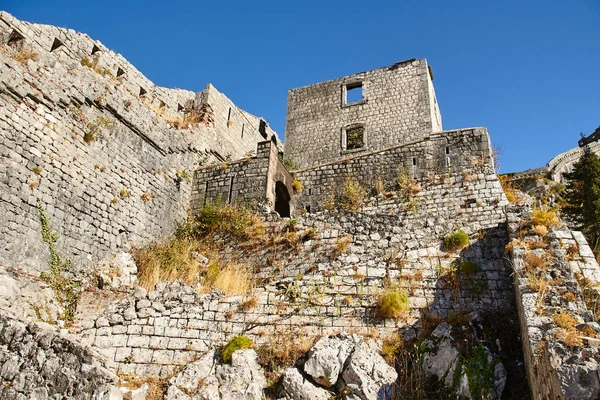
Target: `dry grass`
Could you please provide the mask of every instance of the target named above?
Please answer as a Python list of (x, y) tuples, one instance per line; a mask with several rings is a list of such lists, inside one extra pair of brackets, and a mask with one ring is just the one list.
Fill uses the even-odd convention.
[(351, 178), (347, 178), (345, 182), (344, 193), (340, 198), (339, 204), (342, 209), (356, 211), (362, 207), (364, 203), (367, 193), (366, 189), (355, 179)]
[(534, 225), (532, 228), (532, 232), (541, 237), (545, 237), (548, 233), (548, 229), (547, 226), (541, 225)]
[(512, 181), (510, 181), (509, 177), (505, 175), (499, 175), (498, 177), (503, 190), (508, 201), (512, 204), (518, 204), (518, 191), (514, 187)]
[(561, 312), (552, 316), (555, 323), (560, 327), (566, 329), (571, 329), (575, 328), (578, 323), (578, 322), (574, 317), (567, 313), (561, 311)]
[(26, 64), (28, 60), (37, 61), (39, 58), (39, 54), (36, 52), (32, 50), (27, 48), (24, 48), (10, 56), (16, 61), (24, 65)]
[(218, 274), (212, 286), (216, 288), (224, 291), (227, 296), (241, 295), (246, 293), (252, 289), (253, 285), (253, 276), (249, 268), (246, 266), (238, 264), (229, 264), (222, 270)]
[[(135, 390), (146, 384), (148, 384), (149, 389), (144, 400), (162, 400), (167, 390), (167, 383), (171, 376), (163, 379), (154, 378), (154, 377), (143, 378), (127, 375), (119, 375), (120, 380), (119, 385), (131, 390)], [(124, 400), (132, 399), (131, 393), (126, 393), (123, 397)]]
[(563, 342), (568, 346), (575, 347), (583, 345), (583, 339), (581, 336), (580, 332), (575, 329), (576, 328), (568, 329), (561, 328), (557, 330), (557, 339)]
[(256, 296), (252, 296), (242, 301), (238, 306), (238, 310), (245, 312), (249, 311), (257, 307), (258, 303), (258, 297)]
[(396, 355), (399, 349), (403, 347), (403, 341), (399, 334), (394, 334), (394, 335), (384, 338), (382, 342), (381, 356), (384, 358), (389, 365), (394, 366)]
[(273, 335), (269, 335), (269, 342), (258, 347), (257, 352), (259, 364), (265, 369), (265, 373), (269, 383), (271, 385), (277, 382), (283, 372), (288, 368), (294, 365), (300, 358), (305, 357), (312, 346), (316, 343), (320, 336), (308, 336), (300, 330), (286, 329), (280, 329)]
[(197, 285), (203, 273), (206, 269), (197, 258), (193, 256), (194, 251), (202, 253), (205, 249), (202, 245), (193, 239), (180, 238), (175, 238), (168, 241), (162, 242), (157, 242), (143, 248), (134, 248), (133, 253), (139, 271), (138, 276), (138, 284), (150, 291), (158, 282), (180, 280), (191, 286)]
[(560, 221), (555, 210), (549, 210), (535, 209), (530, 216), (530, 220), (533, 225), (540, 225), (546, 227), (552, 226), (556, 226), (560, 225)]
[(531, 253), (529, 253), (525, 256), (524, 260), (526, 264), (526, 266), (530, 269), (536, 270), (537, 269), (547, 269), (548, 267), (548, 262), (547, 258), (538, 256)]
[(334, 248), (334, 254), (343, 254), (347, 253), (348, 249), (349, 246), (352, 241), (352, 235), (348, 235), (346, 236), (338, 239)]

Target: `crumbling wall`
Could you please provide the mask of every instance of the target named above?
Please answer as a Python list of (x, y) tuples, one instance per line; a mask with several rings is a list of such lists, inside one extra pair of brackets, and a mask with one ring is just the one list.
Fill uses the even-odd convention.
[[(56, 245), (60, 253), (73, 256), (76, 265), (85, 266), (105, 258), (132, 243), (142, 244), (169, 234), (177, 223), (186, 217), (191, 193), (191, 176), (194, 169), (207, 160), (239, 158), (255, 151), (257, 142), (263, 140), (258, 119), (240, 111), (250, 123), (243, 139), (231, 136), (228, 125), (217, 126), (213, 106), (218, 110), (233, 103), (210, 86), (210, 102), (195, 104), (196, 95), (189, 91), (161, 88), (154, 85), (122, 57), (86, 35), (55, 27), (21, 22), (3, 11), (0, 15), (0, 154), (1, 237), (0, 258), (1, 263), (32, 269), (46, 269), (48, 253), (40, 231), (38, 207), (43, 207), (59, 239)], [(188, 127), (174, 127), (195, 112), (201, 119)], [(30, 56), (19, 59), (25, 49)]]
[(46, 330), (32, 322), (26, 324), (0, 309), (0, 397), (4, 399), (39, 398), (99, 399), (109, 398), (111, 392), (121, 393), (113, 385), (117, 380), (117, 376), (105, 368), (101, 356), (88, 347), (83, 346), (72, 338), (62, 336), (51, 330)]
[[(301, 168), (305, 168), (345, 157), (346, 153), (353, 153), (343, 151), (341, 144), (342, 129), (351, 124), (362, 123), (365, 127), (365, 147), (359, 151), (365, 152), (379, 150), (398, 144), (403, 144), (423, 138), (434, 130), (441, 130), (441, 120), (435, 99), (426, 59), (404, 61), (391, 66), (290, 90), (288, 96), (285, 144), (285, 154)], [(363, 100), (354, 103), (344, 104), (344, 86), (356, 82), (362, 82)], [(439, 119), (436, 123), (431, 119)]]
[[(527, 213), (516, 207), (512, 207), (507, 214), (509, 236), (515, 243), (510, 248), (510, 259), (514, 272), (513, 277), (517, 308), (522, 332), (524, 356), (533, 399), (596, 399), (600, 394), (599, 362), (598, 349), (600, 328), (593, 310), (587, 307), (594, 304), (599, 296), (600, 268), (583, 235), (565, 228), (551, 232), (546, 239), (548, 246), (531, 250), (527, 246), (528, 241), (523, 242), (524, 234), (520, 229)], [(543, 266), (528, 265), (531, 255), (546, 260), (547, 264)], [(571, 327), (565, 324), (571, 320)]]

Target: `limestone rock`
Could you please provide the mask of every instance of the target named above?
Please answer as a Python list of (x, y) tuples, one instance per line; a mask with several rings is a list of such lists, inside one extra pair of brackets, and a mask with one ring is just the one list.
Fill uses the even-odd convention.
[(339, 390), (347, 393), (347, 399), (373, 400), (392, 399), (392, 385), (397, 378), (397, 374), (394, 368), (388, 365), (385, 361), (379, 354), (376, 347), (372, 343), (362, 342), (356, 345), (352, 354), (342, 375), (342, 383)]
[(332, 393), (324, 389), (314, 385), (295, 368), (289, 368), (284, 374), (282, 383), (285, 395), (289, 398), (295, 400), (327, 400), (332, 397)]
[(358, 339), (343, 333), (334, 337), (325, 337), (319, 340), (309, 351), (308, 358), (304, 365), (304, 371), (312, 377), (317, 383), (326, 387), (331, 387), (337, 382), (346, 360), (354, 349), (355, 344)]
[(208, 352), (193, 363), (189, 364), (182, 372), (170, 379), (165, 399), (170, 400), (204, 399), (211, 400), (261, 400), (263, 396), (263, 389), (268, 385), (262, 369), (256, 360), (257, 356), (255, 350), (238, 350), (232, 356), (231, 365), (217, 363), (215, 350)]

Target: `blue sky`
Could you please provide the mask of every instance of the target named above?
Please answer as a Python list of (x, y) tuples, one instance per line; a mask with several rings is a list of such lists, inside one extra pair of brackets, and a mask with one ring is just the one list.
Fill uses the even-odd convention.
[(284, 134), (287, 89), (389, 65), (409, 58), (426, 58), (434, 70), (436, 91), (445, 129), (479, 126), (488, 127), (494, 144), (503, 147), (501, 172), (508, 172), (543, 166), (552, 156), (576, 146), (580, 131), (589, 134), (600, 125), (600, 0), (481, 0), (313, 1), (152, 1), (77, 1), (3, 0), (0, 7), (20, 19), (71, 28), (88, 34), (124, 56), (157, 85), (201, 91), (209, 81), (242, 108), (256, 115), (263, 116), (280, 135)]

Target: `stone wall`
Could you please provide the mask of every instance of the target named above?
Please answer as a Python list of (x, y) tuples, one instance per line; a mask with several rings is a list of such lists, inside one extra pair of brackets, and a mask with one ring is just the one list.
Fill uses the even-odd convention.
[[(471, 175), (483, 173), (490, 175), (494, 174), (489, 137), (486, 128), (471, 128), (432, 134), (421, 140), (394, 146), (383, 150), (360, 155), (336, 162), (329, 163), (306, 169), (295, 171), (295, 176), (303, 185), (302, 192), (296, 196), (297, 208), (315, 210), (322, 209), (323, 203), (329, 201), (331, 195), (344, 195), (346, 180), (353, 179), (370, 191), (374, 190), (377, 182), (380, 181), (384, 190), (395, 190), (400, 172), (420, 182), (458, 175), (470, 179)], [(492, 196), (481, 195), (480, 199), (500, 199), (499, 184), (495, 184), (496, 191)], [(490, 177), (490, 182), (498, 180), (494, 177)]]
[[(288, 194), (292, 193), (292, 178), (279, 159), (277, 146), (270, 140), (258, 144), (256, 155), (232, 162), (227, 162), (198, 169), (194, 172), (191, 205), (192, 210), (196, 212), (208, 202), (213, 203), (228, 204), (236, 202), (257, 205), (266, 205), (272, 209), (275, 205), (276, 199), (276, 183), (281, 182), (286, 188)], [(287, 203), (291, 203), (288, 198)]]
[[(404, 61), (389, 67), (360, 73), (337, 79), (290, 90), (288, 95), (285, 154), (301, 168), (340, 159), (349, 153), (375, 151), (398, 144), (402, 144), (420, 139), (435, 130), (441, 130), (441, 121), (429, 70), (425, 59)], [(365, 147), (358, 150), (344, 151), (341, 144), (342, 129), (352, 124), (365, 124)], [(354, 103), (344, 104), (345, 85), (362, 81), (363, 100)]]
[(117, 376), (104, 367), (101, 356), (88, 347), (83, 346), (74, 338), (69, 338), (41, 327), (32, 322), (25, 323), (0, 310), (0, 397), (5, 400), (28, 398), (46, 399), (51, 398), (87, 399), (108, 399), (111, 392), (121, 394), (113, 385), (118, 381)]
[[(596, 399), (600, 394), (600, 378), (598, 374), (600, 359), (598, 351), (600, 327), (592, 309), (587, 308), (591, 300), (593, 304), (600, 295), (600, 267), (581, 232), (572, 232), (564, 227), (551, 232), (545, 240), (546, 246), (534, 235), (525, 233), (522, 229), (527, 218), (527, 211), (512, 207), (507, 214), (509, 235), (515, 242), (510, 248), (510, 259), (514, 272), (513, 276), (517, 308), (522, 332), (524, 356), (533, 399)], [(532, 256), (546, 261), (547, 265), (534, 266)], [(571, 319), (573, 326), (565, 325)]]
[[(210, 85), (203, 94), (155, 86), (122, 57), (85, 35), (70, 30), (18, 21), (4, 11), (0, 15), (0, 145), (0, 222), (0, 236), (4, 239), (0, 251), (0, 262), (30, 269), (46, 269), (48, 253), (40, 232), (38, 207), (43, 207), (59, 237), (57, 248), (63, 254), (73, 256), (77, 266), (85, 266), (105, 258), (132, 243), (145, 243), (170, 233), (177, 222), (186, 217), (191, 193), (191, 173), (205, 161), (241, 158), (256, 151), (256, 145), (266, 135), (275, 135), (268, 127), (261, 126), (260, 119), (236, 108), (232, 102)], [(203, 122), (177, 128), (177, 124), (195, 112), (205, 112)], [(235, 108), (231, 126), (222, 121), (222, 109)], [(246, 123), (244, 137), (231, 131)], [(28, 52), (31, 56), (19, 59)]]
[[(461, 173), (424, 185), (415, 209), (404, 209), (401, 200), (373, 200), (359, 211), (332, 210), (298, 215), (292, 224), (289, 220), (267, 222), (267, 229), (275, 238), (258, 244), (227, 242), (221, 257), (251, 266), (261, 284), (244, 296), (225, 297), (223, 293), (198, 294), (196, 289), (177, 282), (170, 284), (162, 283), (149, 293), (139, 290), (135, 296), (109, 308), (102, 316), (81, 326), (83, 338), (116, 363), (114, 367), (123, 373), (167, 376), (176, 366), (185, 364), (210, 347), (218, 346), (234, 335), (243, 334), (262, 344), (279, 335), (314, 336), (350, 331), (368, 334), (375, 328), (382, 337), (401, 330), (412, 338), (419, 331), (421, 314), (432, 312), (442, 316), (469, 310), (509, 310), (513, 307), (512, 272), (506, 263), (504, 251), (507, 241), (503, 206), (507, 203), (494, 175), (477, 174), (466, 180)], [(411, 310), (405, 319), (383, 319), (377, 316), (376, 300), (386, 285), (397, 285), (407, 291)], [(443, 247), (442, 239), (460, 226), (471, 237), (471, 244), (461, 251), (449, 252)], [(462, 261), (474, 262), (480, 268), (473, 275), (453, 277), (450, 271)], [(252, 307), (243, 305), (250, 299), (256, 300)]]

